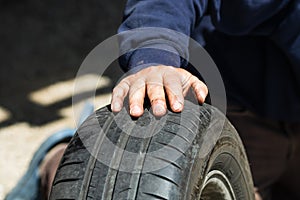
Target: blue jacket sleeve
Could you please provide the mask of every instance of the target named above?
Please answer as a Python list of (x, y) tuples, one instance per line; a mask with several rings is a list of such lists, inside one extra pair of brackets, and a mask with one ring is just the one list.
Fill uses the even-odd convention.
[[(191, 33), (193, 28), (197, 22), (199, 17), (205, 14), (204, 13), (207, 5), (207, 0), (197, 0), (199, 1), (190, 0), (128, 0), (125, 10), (123, 22), (119, 28), (120, 40), (121, 56), (119, 60), (122, 68), (126, 71), (141, 65), (145, 66), (159, 64), (170, 65), (176, 67), (180, 67), (182, 63), (181, 57), (188, 58), (188, 37)], [(126, 31), (132, 30), (138, 28), (144, 28), (147, 27), (154, 27), (170, 29), (186, 35), (185, 37), (170, 32), (166, 30), (159, 29), (148, 34), (143, 33), (139, 34), (135, 32), (126, 34)], [(139, 43), (139, 47), (132, 47), (133, 44)], [(159, 43), (159, 49), (156, 47)]]
[(283, 17), (282, 12), (292, 0), (212, 0), (214, 1), (209, 1), (210, 3), (208, 11), (212, 19), (213, 24), (218, 31), (231, 35), (269, 35), (279, 24)]
[[(200, 22), (202, 17), (206, 14), (210, 15), (215, 28), (219, 31), (231, 35), (262, 35), (269, 36), (273, 34), (286, 16), (286, 11), (292, 1), (290, 0), (150, 0), (128, 0), (124, 15), (124, 19), (119, 29), (119, 34), (136, 28), (153, 27), (160, 27), (174, 30), (189, 36)], [(136, 67), (142, 64), (144, 67), (157, 64), (171, 65), (179, 68), (182, 64), (182, 57), (188, 59), (188, 41), (185, 37), (180, 38), (167, 32), (163, 33), (159, 31), (155, 34), (149, 34), (152, 36), (134, 34), (127, 36), (121, 37), (120, 44), (122, 50), (123, 46), (130, 46), (134, 42), (140, 44), (138, 48), (132, 48), (130, 52), (127, 52), (120, 57), (120, 63), (124, 70), (128, 70)], [(156, 49), (157, 43), (162, 48)], [(285, 50), (284, 44), (280, 44)]]
[[(275, 31), (270, 35), (270, 37), (274, 42), (282, 51), (286, 56), (290, 62), (291, 66), (291, 72), (296, 76), (294, 77), (299, 77), (300, 75), (300, 19), (300, 2), (299, 0), (297, 1), (293, 1), (288, 7), (286, 13), (287, 13), (285, 17), (277, 27)], [(297, 83), (300, 89), (300, 79), (296, 78)], [(300, 90), (299, 92), (298, 96), (300, 94)]]

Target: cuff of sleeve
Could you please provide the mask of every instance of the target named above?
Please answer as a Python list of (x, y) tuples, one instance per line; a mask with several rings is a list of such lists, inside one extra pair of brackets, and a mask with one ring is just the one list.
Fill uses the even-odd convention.
[(150, 66), (164, 65), (168, 66), (179, 67), (181, 66), (181, 59), (179, 55), (170, 51), (153, 48), (143, 48), (134, 51), (130, 53), (127, 53), (120, 57), (120, 64), (122, 68), (126, 71), (128, 71), (135, 72)]

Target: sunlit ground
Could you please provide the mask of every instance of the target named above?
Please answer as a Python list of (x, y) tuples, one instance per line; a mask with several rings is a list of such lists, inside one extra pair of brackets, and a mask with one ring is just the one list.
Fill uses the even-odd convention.
[[(111, 93), (107, 93), (96, 96), (95, 98), (83, 99), (72, 106), (71, 104), (55, 112), (62, 117), (61, 118), (39, 126), (33, 126), (26, 122), (18, 123), (0, 129), (0, 156), (1, 160), (0, 167), (0, 199), (4, 199), (5, 195), (12, 189), (25, 172), (33, 154), (44, 140), (52, 134), (64, 128), (76, 128), (76, 121), (79, 116), (74, 116), (74, 109), (78, 114), (83, 108), (84, 104), (88, 101), (94, 104), (95, 109), (99, 108), (110, 103)], [(74, 89), (74, 79), (70, 80), (62, 81), (33, 92), (29, 94), (28, 98), (33, 102), (42, 106), (47, 106), (72, 97)], [(76, 79), (76, 83), (80, 83), (80, 88), (76, 91), (75, 95), (107, 87), (111, 82), (109, 78), (106, 77), (100, 78), (94, 75), (85, 75)], [(11, 117), (10, 111), (0, 106), (0, 122), (5, 121)], [(98, 80), (99, 78), (98, 85), (96, 86), (90, 83)]]

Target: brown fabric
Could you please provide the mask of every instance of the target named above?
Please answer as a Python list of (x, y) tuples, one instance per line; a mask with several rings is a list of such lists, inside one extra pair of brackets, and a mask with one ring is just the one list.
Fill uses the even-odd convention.
[(240, 106), (229, 106), (227, 114), (228, 117), (239, 133), (245, 146), (253, 176), (255, 186), (257, 187), (264, 200), (277, 200), (281, 199), (288, 200), (295, 200), (300, 199), (300, 190), (298, 182), (300, 178), (300, 123), (289, 123), (267, 119), (258, 116)]
[(61, 144), (59, 144), (52, 149), (46, 156), (40, 168), (40, 176), (41, 180), (40, 183), (41, 185), (40, 190), (41, 198), (47, 200), (49, 196), (51, 189), (52, 183), (54, 179), (55, 175), (61, 159), (65, 150), (67, 146), (66, 142)]

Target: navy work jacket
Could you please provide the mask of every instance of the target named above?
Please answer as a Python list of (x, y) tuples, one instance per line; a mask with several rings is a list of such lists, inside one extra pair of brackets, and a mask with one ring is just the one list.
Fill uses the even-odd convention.
[[(160, 27), (175, 30), (191, 37), (203, 45), (218, 66), (225, 84), (228, 101), (245, 107), (263, 116), (284, 121), (300, 121), (300, 0), (128, 0), (125, 10), (124, 19), (119, 29), (119, 33), (136, 28), (149, 27)], [(122, 37), (121, 47), (123, 43), (130, 43), (138, 41), (150, 48), (140, 49), (127, 53), (120, 58), (120, 62), (123, 69), (128, 70), (135, 68), (142, 64), (146, 67), (154, 63), (182, 67), (183, 63), (180, 55), (151, 48), (159, 43), (169, 50), (176, 52), (181, 51), (187, 55), (188, 43), (182, 42), (172, 34), (166, 35), (162, 33), (159, 40), (140, 41), (135, 37)], [(142, 40), (148, 40), (145, 36)]]

